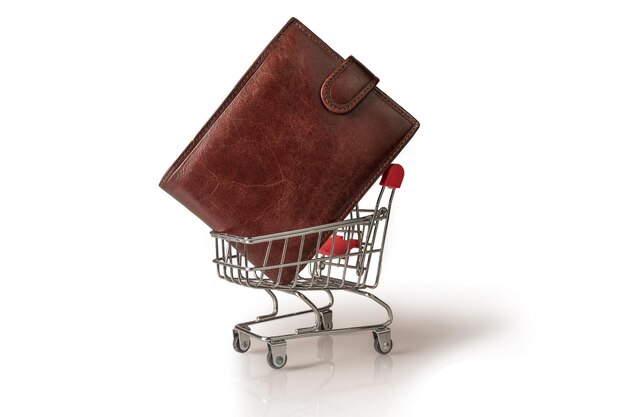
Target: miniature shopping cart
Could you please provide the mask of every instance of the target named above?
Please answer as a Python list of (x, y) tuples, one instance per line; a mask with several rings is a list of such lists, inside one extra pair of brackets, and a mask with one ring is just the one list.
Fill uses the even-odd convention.
[[(404, 173), (401, 165), (393, 164), (384, 173), (380, 183), (382, 187), (374, 208), (368, 209), (354, 207), (347, 219), (340, 222), (256, 237), (242, 237), (212, 232), (215, 242), (216, 258), (212, 261), (216, 264), (219, 277), (236, 284), (265, 290), (272, 299), (273, 308), (271, 313), (259, 316), (254, 320), (235, 325), (233, 332), (233, 348), (242, 353), (249, 349), (251, 338), (267, 343), (268, 348), (267, 361), (272, 368), (282, 368), (287, 362), (286, 348), (288, 339), (358, 331), (372, 331), (375, 350), (383, 355), (389, 353), (393, 345), (389, 326), (393, 318), (390, 306), (366, 290), (378, 287), (388, 223), (395, 190), (400, 187)], [(339, 328), (333, 328), (332, 308), (334, 299), (332, 291), (343, 291), (363, 296), (382, 306), (387, 314), (387, 320), (381, 323)], [(288, 318), (313, 312), (315, 320), (313, 326), (297, 329), (292, 333), (269, 336), (256, 333), (250, 327), (258, 324)], [(302, 259), (302, 249), (296, 261), (285, 262), (285, 252), (290, 243), (300, 243), (300, 249), (307, 238), (317, 240), (315, 255), (312, 259)], [(305, 310), (278, 315), (278, 301), (274, 291), (295, 295), (309, 307)], [(261, 244), (266, 252), (263, 265), (253, 266), (246, 257), (250, 247)], [(328, 297), (328, 304), (321, 306), (316, 305), (305, 295), (305, 291), (324, 291)], [(273, 246), (282, 248), (282, 256), (279, 262), (272, 262), (269, 254)], [(286, 284), (280, 278), (281, 272), (296, 270), (294, 279)], [(278, 271), (279, 279), (272, 280), (268, 275), (269, 271)]]

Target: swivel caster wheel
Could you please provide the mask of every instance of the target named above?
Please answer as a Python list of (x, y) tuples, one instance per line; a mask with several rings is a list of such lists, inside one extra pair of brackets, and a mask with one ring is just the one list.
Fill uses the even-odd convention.
[(384, 329), (378, 329), (373, 331), (374, 341), (374, 348), (378, 353), (383, 354), (388, 354), (392, 350), (393, 346), (393, 342), (390, 335), (390, 328), (386, 328)]
[(267, 357), (267, 361), (270, 367), (274, 369), (281, 369), (286, 363), (287, 359), (287, 355), (281, 356), (277, 356), (275, 359), (271, 352), (268, 352)]
[(240, 353), (244, 353), (248, 351), (250, 347), (251, 343), (250, 342), (250, 338), (247, 334), (239, 332), (238, 330), (233, 330), (233, 347), (236, 352)]
[(333, 322), (332, 318), (333, 314), (332, 310), (321, 311), (322, 319), (322, 330), (332, 330), (333, 328)]
[(286, 347), (286, 343), (283, 339), (282, 341), (268, 342), (268, 348), (267, 361), (270, 367), (274, 369), (280, 369), (284, 367), (287, 361)]

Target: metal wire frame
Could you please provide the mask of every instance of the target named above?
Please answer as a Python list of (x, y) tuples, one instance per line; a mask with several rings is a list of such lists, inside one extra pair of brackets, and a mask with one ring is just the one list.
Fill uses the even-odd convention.
[[(273, 368), (282, 368), (287, 360), (287, 339), (369, 330), (373, 333), (375, 350), (386, 355), (393, 347), (389, 326), (393, 320), (393, 314), (389, 305), (365, 290), (377, 287), (379, 283), (387, 230), (395, 189), (382, 186), (373, 209), (365, 209), (355, 206), (346, 220), (338, 222), (301, 229), (255, 237), (244, 237), (212, 232), (215, 242), (215, 263), (219, 277), (233, 283), (247, 287), (264, 289), (272, 300), (272, 311), (255, 319), (235, 325), (233, 329), (233, 347), (238, 353), (249, 350), (251, 337), (267, 344), (268, 350), (267, 362)], [(338, 328), (334, 328), (331, 308), (334, 304), (333, 290), (339, 290), (364, 297), (385, 309), (387, 317), (383, 322)], [(314, 314), (314, 325), (297, 329), (293, 332), (270, 336), (257, 333), (250, 328), (256, 324), (298, 316), (305, 314)], [(295, 296), (308, 306), (303, 310), (279, 314), (279, 306), (275, 291)], [(252, 265), (247, 257), (251, 245), (265, 245), (264, 262), (258, 266)], [(308, 290), (324, 291), (328, 297), (328, 302), (321, 306), (316, 305), (304, 292)], [(310, 259), (303, 258), (304, 239), (315, 239), (315, 255)], [(299, 243), (297, 260), (285, 262), (289, 241)], [(286, 268), (294, 268), (295, 272), (292, 281), (283, 285), (281, 278)], [(282, 244), (279, 263), (269, 262), (272, 246), (280, 248)], [(345, 249), (340, 250), (336, 248), (337, 237), (345, 240)], [(386, 207), (381, 206), (386, 190), (390, 190)], [(272, 280), (267, 274), (271, 271), (278, 271), (276, 280)], [(357, 242), (357, 247), (351, 248), (350, 242)], [(324, 244), (330, 241), (330, 249)], [(321, 241), (329, 236), (327, 242)], [(320, 250), (324, 245), (323, 255)]]
[[(264, 342), (270, 342), (278, 340), (287, 340), (310, 336), (316, 333), (332, 333), (336, 334), (362, 330), (382, 329), (387, 327), (393, 322), (393, 314), (390, 306), (379, 298), (368, 292), (354, 289), (344, 289), (348, 292), (365, 297), (383, 307), (387, 315), (387, 319), (380, 323), (357, 326), (353, 326), (334, 329), (330, 328), (324, 320), (324, 313), (329, 312), (334, 302), (334, 298), (330, 291), (326, 291), (329, 296), (329, 302), (320, 308), (306, 296), (299, 291), (281, 290), (277, 290), (285, 293), (295, 295), (307, 304), (308, 309), (278, 315), (278, 302), (273, 290), (266, 290), (272, 299), (273, 303), (273, 311), (269, 314), (258, 316), (256, 319), (237, 324), (234, 329)], [(258, 324), (269, 321), (301, 315), (311, 313), (315, 313), (315, 323), (313, 326), (296, 329), (295, 333), (289, 333), (270, 336), (266, 336), (254, 333), (250, 329), (251, 325)]]
[[(216, 265), (219, 277), (236, 284), (256, 288), (284, 290), (356, 289), (373, 288), (378, 286), (387, 231), (387, 226), (395, 189), (391, 189), (387, 207), (381, 207), (381, 202), (387, 187), (382, 187), (377, 200), (376, 205), (373, 209), (363, 209), (357, 205), (351, 212), (349, 218), (344, 221), (295, 230), (254, 237), (242, 237), (222, 233), (210, 232), (215, 240), (215, 257), (213, 261)], [(263, 263), (257, 267), (248, 261), (248, 249), (254, 245), (265, 245), (265, 255)], [(315, 254), (312, 259), (302, 259), (305, 239), (314, 239), (316, 243)], [(295, 261), (285, 262), (286, 250), (290, 243), (295, 241), (299, 246), (299, 254)], [(347, 243), (345, 251), (334, 250), (339, 237), (347, 242), (358, 241), (358, 247), (353, 250)], [(269, 259), (273, 247), (279, 247), (282, 243), (282, 251), (279, 263), (272, 264)], [(294, 267), (295, 271), (293, 279), (287, 284), (280, 283), (284, 269)], [(322, 237), (330, 234), (330, 254), (321, 256)], [(266, 275), (269, 270), (278, 271), (278, 278), (274, 281)], [(377, 234), (382, 225), (382, 238)], [(372, 269), (376, 271), (370, 279), (370, 273)]]

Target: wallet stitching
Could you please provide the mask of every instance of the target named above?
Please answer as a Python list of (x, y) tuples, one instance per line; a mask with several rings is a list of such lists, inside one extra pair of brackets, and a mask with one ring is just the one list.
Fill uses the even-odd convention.
[(411, 124), (415, 125), (418, 121), (414, 118), (407, 112), (393, 101), (381, 91), (378, 89), (374, 89), (375, 93), (402, 116)]
[[(313, 41), (321, 48), (338, 61), (342, 61), (344, 59), (340, 56), (319, 38), (298, 21), (295, 21), (296, 26), (308, 37)], [(410, 124), (414, 125), (417, 121), (407, 112), (396, 103), (392, 101), (381, 91), (377, 88), (373, 89), (381, 99), (384, 101), (406, 119)]]
[(340, 56), (326, 44), (318, 37), (309, 30), (304, 25), (299, 22), (296, 22), (296, 26), (301, 29), (304, 34), (312, 40), (320, 47), (328, 53), (333, 57), (339, 61), (344, 59)]
[(350, 101), (341, 105), (336, 102), (330, 93), (330, 89), (333, 82), (334, 82), (355, 62), (354, 58), (349, 57), (337, 68), (333, 72), (324, 82), (322, 88), (322, 98), (326, 106), (332, 111), (340, 113), (346, 113), (353, 109), (372, 89), (377, 84), (378, 80), (375, 76), (370, 82), (366, 84), (356, 96)]

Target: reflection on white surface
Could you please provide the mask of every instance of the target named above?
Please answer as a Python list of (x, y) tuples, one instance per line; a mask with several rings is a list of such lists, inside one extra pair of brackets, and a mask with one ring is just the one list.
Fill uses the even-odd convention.
[[(277, 370), (269, 369), (264, 360), (265, 350), (259, 349), (251, 355), (242, 355), (240, 364), (240, 374), (239, 383), (242, 394), (243, 407), (241, 414), (256, 415), (289, 416), (352, 415), (372, 412), (372, 403), (376, 408), (381, 407), (390, 402), (393, 392), (392, 381), (393, 357), (373, 354), (365, 361), (357, 366), (349, 361), (343, 362), (336, 361), (334, 357), (334, 341), (341, 337), (321, 336), (317, 341), (309, 339), (298, 347), (298, 363), (291, 356), (292, 366)], [(374, 402), (366, 401), (367, 398), (375, 398)]]
[(444, 365), (440, 360), (459, 346), (497, 332), (500, 327), (499, 322), (487, 315), (480, 315), (466, 310), (443, 314), (426, 309), (404, 308), (397, 307), (397, 320), (391, 325), (394, 349), (390, 355), (380, 355), (374, 351), (371, 332), (364, 332), (290, 340), (288, 344), (288, 361), (285, 368), (278, 370), (270, 369), (265, 360), (267, 349), (263, 343), (253, 341), (253, 345), (248, 353), (235, 356), (236, 374), (235, 382), (240, 393), (239, 415), (288, 416), (348, 416), (389, 415), (396, 401), (408, 395), (414, 395), (414, 391), (407, 393), (407, 387), (413, 390)]

